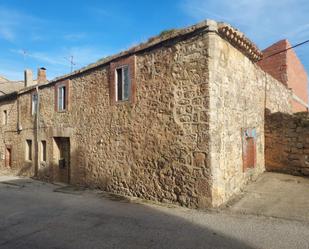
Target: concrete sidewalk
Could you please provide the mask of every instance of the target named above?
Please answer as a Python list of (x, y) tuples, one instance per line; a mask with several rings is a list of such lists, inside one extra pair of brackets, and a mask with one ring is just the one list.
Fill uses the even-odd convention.
[(268, 172), (259, 177), (257, 181), (247, 186), (240, 198), (231, 202), (230, 206), (227, 210), (237, 213), (259, 215), (309, 222), (309, 178), (300, 177), (282, 174)]

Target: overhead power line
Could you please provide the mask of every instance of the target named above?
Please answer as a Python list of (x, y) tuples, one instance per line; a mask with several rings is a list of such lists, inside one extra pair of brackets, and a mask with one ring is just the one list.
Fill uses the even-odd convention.
[(277, 55), (281, 53), (289, 50), (294, 48), (305, 44), (309, 42), (309, 40), (305, 40), (307, 41), (302, 42), (290, 47), (280, 51), (274, 53), (269, 55), (270, 56), (265, 57), (260, 59), (259, 61), (264, 60), (270, 57)]

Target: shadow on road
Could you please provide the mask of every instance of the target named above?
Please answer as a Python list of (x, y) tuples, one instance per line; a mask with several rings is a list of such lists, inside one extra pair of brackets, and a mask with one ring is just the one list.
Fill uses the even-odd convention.
[(89, 194), (73, 195), (61, 192), (54, 192), (57, 186), (27, 179), (17, 179), (0, 183), (0, 248), (36, 249), (53, 248), (65, 249), (92, 248), (170, 248), (226, 248), (230, 249), (253, 248), (245, 243), (189, 221), (180, 217), (165, 213), (149, 206), (115, 201)]

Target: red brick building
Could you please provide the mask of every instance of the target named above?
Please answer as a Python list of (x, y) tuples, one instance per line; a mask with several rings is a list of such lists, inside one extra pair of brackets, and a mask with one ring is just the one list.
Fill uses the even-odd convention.
[(294, 50), (290, 49), (284, 52), (271, 56), (276, 53), (292, 47), (288, 40), (282, 40), (266, 48), (263, 52), (263, 59), (258, 63), (263, 70), (271, 75), (276, 79), (281, 82), (293, 91), (293, 98), (292, 102), (293, 112), (299, 112), (308, 110), (308, 89), (307, 91), (308, 77), (306, 71), (303, 65), (297, 56)]

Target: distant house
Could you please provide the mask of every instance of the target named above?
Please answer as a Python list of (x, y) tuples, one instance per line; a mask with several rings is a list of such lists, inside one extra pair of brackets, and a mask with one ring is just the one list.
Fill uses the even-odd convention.
[(24, 87), (24, 85), (23, 81), (11, 81), (0, 75), (0, 96), (3, 95), (7, 94), (20, 90)]
[(264, 59), (259, 62), (260, 67), (266, 72), (285, 85), (292, 90), (293, 94), (292, 103), (293, 108), (293, 112), (297, 112), (308, 111), (308, 76), (306, 70), (293, 49), (290, 49), (291, 45), (288, 40), (282, 40), (278, 42), (263, 50), (263, 57)]
[[(255, 178), (265, 170), (264, 159), (264, 116), (266, 108), (273, 112), (291, 113), (292, 92), (288, 87), (262, 70), (256, 63), (262, 57), (262, 53), (244, 34), (227, 24), (209, 20), (187, 28), (166, 32), (124, 52), (103, 59), (82, 69), (47, 82), (33, 82), (28, 70), (25, 74), (25, 87), (14, 94), (0, 96), (0, 112), (2, 119), (0, 138), (0, 149), (3, 153), (0, 167), (20, 175), (33, 175), (47, 181), (68, 183), (101, 188), (107, 191), (157, 201), (176, 203), (187, 207), (200, 208), (220, 205), (239, 192), (246, 183)], [(44, 78), (46, 70), (40, 69), (38, 78)]]

